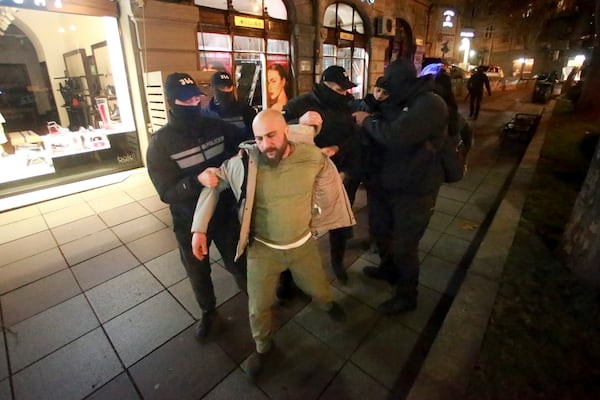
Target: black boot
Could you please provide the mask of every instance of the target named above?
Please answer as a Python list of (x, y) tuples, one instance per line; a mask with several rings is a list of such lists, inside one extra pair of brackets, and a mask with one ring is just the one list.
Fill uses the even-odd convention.
[(340, 228), (329, 231), (330, 247), (330, 252), (331, 266), (334, 274), (339, 281), (345, 284), (348, 278), (347, 274), (343, 266), (343, 260), (345, 251), (347, 236), (350, 230), (346, 228)]
[(385, 315), (394, 315), (406, 312), (415, 310), (417, 307), (417, 289), (402, 289), (398, 288), (394, 296), (390, 299), (384, 302), (378, 306), (378, 310)]
[(208, 311), (203, 311), (202, 318), (198, 323), (195, 330), (195, 336), (197, 340), (201, 341), (207, 337), (213, 324), (216, 314), (216, 310), (212, 310)]
[(380, 267), (371, 266), (367, 266), (363, 268), (363, 273), (368, 277), (373, 279), (382, 280), (387, 282), (391, 285), (396, 284), (396, 275), (394, 272), (387, 268), (379, 266)]

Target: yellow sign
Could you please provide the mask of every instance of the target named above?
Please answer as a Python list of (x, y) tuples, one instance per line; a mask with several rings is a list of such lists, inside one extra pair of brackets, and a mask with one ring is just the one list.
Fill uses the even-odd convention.
[(239, 16), (235, 16), (234, 18), (234, 22), (235, 26), (250, 28), (264, 29), (264, 20), (262, 19), (245, 17)]
[(354, 39), (354, 35), (353, 34), (344, 32), (340, 32), (339, 34), (339, 38), (343, 40), (346, 40), (351, 41)]

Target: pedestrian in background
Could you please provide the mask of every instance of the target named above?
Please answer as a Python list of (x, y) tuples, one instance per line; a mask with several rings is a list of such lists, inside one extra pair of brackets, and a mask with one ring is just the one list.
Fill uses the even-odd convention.
[(478, 118), (482, 99), (484, 94), (484, 86), (487, 91), (488, 95), (491, 96), (491, 92), (489, 80), (484, 71), (484, 67), (478, 66), (467, 82), (467, 87), (470, 98), (470, 112), (469, 117), (475, 120)]

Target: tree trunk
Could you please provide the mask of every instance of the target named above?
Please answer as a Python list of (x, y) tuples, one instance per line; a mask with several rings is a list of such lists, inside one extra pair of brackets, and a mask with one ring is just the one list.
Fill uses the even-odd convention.
[(590, 164), (585, 181), (577, 198), (563, 237), (563, 247), (566, 257), (566, 264), (582, 281), (596, 287), (600, 287), (600, 189), (600, 143), (596, 147), (595, 154)]
[(600, 114), (600, 96), (597, 95), (600, 91), (600, 0), (595, 0), (595, 12), (594, 19), (596, 36), (595, 36), (591, 59), (586, 72), (581, 95), (576, 105), (577, 109), (584, 112)]

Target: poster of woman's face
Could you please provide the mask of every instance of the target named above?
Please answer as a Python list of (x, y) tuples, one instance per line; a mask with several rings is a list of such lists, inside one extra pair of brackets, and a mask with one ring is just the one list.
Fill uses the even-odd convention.
[(287, 73), (286, 68), (281, 64), (275, 63), (267, 66), (267, 85), (268, 103), (267, 101), (268, 108), (272, 108), (278, 110), (282, 110), (284, 105), (288, 102), (288, 97), (286, 92), (287, 80)]

